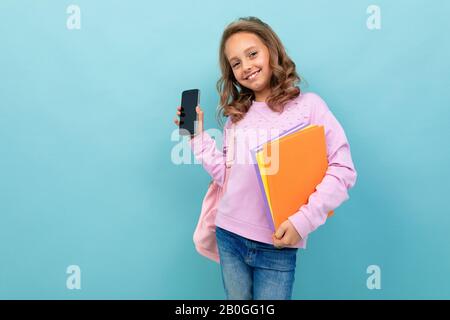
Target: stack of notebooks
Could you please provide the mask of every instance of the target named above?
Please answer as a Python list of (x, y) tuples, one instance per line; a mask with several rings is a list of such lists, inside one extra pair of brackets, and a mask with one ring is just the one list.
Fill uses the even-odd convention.
[[(266, 214), (274, 233), (282, 223), (299, 210), (302, 205), (307, 204), (310, 195), (315, 191), (316, 187), (323, 179), (326, 173), (328, 165), (325, 135), (323, 126), (301, 124), (288, 130), (277, 137), (266, 142), (253, 149), (251, 153), (265, 203)], [(330, 211), (327, 216), (332, 216), (334, 211)]]

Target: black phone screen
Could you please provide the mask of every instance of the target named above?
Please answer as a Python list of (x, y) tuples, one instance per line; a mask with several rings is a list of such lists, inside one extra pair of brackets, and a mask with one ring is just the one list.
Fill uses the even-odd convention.
[(195, 132), (195, 123), (197, 116), (195, 108), (199, 104), (200, 94), (200, 89), (192, 89), (190, 90), (186, 90), (182, 92), (181, 111), (180, 117), (179, 134), (182, 135), (193, 135)]

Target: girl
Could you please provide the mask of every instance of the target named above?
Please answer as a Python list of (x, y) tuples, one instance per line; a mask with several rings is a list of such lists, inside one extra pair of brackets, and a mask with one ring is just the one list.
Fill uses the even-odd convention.
[[(264, 201), (253, 164), (235, 164), (231, 167), (226, 190), (218, 206), (215, 224), (223, 284), (228, 299), (291, 299), (296, 265), (297, 248), (305, 249), (308, 235), (325, 222), (328, 213), (349, 198), (348, 191), (355, 183), (357, 175), (352, 161), (349, 144), (343, 129), (324, 101), (315, 93), (302, 93), (295, 84), (300, 81), (294, 63), (287, 54), (279, 38), (267, 24), (255, 17), (239, 18), (227, 26), (222, 36), (219, 55), (222, 76), (217, 83), (220, 99), (219, 113), (228, 118), (224, 127), (223, 147), (227, 144), (227, 130), (233, 122), (237, 133), (235, 143), (247, 138), (248, 146), (244, 151), (247, 155), (250, 149), (267, 140), (267, 135), (263, 137), (262, 130), (278, 129), (283, 131), (301, 123), (315, 124), (324, 126), (326, 136), (328, 167), (325, 177), (305, 204), (278, 228), (273, 235), (264, 212)], [(198, 123), (195, 135), (191, 137), (190, 144), (195, 156), (215, 181), (222, 186), (224, 181), (225, 166), (223, 161), (226, 150), (218, 151), (214, 140), (203, 129), (203, 111), (197, 106)], [(176, 117), (173, 122), (178, 126), (180, 120)], [(180, 106), (176, 114), (180, 116)]]

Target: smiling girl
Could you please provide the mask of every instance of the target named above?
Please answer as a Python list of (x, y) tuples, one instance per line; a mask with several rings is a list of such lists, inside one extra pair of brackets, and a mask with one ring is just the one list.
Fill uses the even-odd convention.
[[(231, 167), (226, 189), (217, 208), (216, 225), (216, 236), (223, 283), (227, 299), (291, 299), (295, 275), (297, 248), (305, 249), (308, 235), (325, 223), (328, 213), (338, 207), (349, 198), (347, 191), (355, 185), (357, 175), (352, 160), (349, 144), (343, 129), (322, 98), (313, 93), (303, 93), (296, 85), (300, 80), (294, 63), (287, 54), (279, 38), (269, 26), (256, 17), (239, 18), (227, 26), (222, 35), (219, 56), (222, 75), (216, 85), (220, 95), (219, 113), (228, 118), (224, 127), (223, 146), (227, 145), (227, 131), (233, 122), (238, 133), (236, 140), (247, 139), (248, 143), (245, 153), (267, 139), (261, 130), (277, 129), (283, 131), (302, 123), (324, 126), (327, 146), (328, 169), (322, 181), (308, 199), (308, 203), (302, 206), (295, 212), (273, 234), (264, 212), (264, 201), (253, 164), (236, 164)], [(223, 187), (225, 168), (224, 160), (226, 150), (217, 151), (215, 141), (203, 129), (203, 111), (197, 105), (198, 126), (190, 142), (194, 154), (217, 184)], [(179, 120), (175, 117), (174, 122), (179, 126)]]

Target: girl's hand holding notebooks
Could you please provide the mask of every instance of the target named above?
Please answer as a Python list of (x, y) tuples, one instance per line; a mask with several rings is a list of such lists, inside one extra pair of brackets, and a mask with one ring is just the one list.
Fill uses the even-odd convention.
[(281, 224), (277, 230), (273, 235), (273, 238), (274, 246), (279, 249), (283, 248), (285, 246), (289, 246), (297, 244), (302, 238), (295, 228), (291, 221), (287, 220)]

